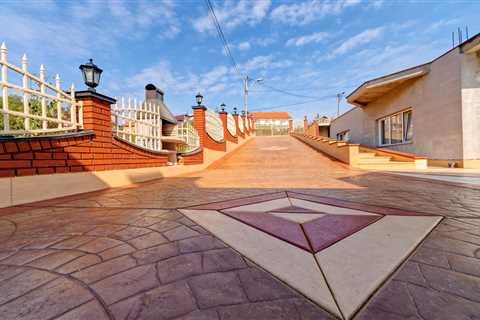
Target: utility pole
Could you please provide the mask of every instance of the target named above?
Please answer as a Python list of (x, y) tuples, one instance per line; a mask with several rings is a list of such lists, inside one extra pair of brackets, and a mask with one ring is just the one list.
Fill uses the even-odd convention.
[(342, 98), (345, 93), (346, 92), (340, 92), (342, 93), (337, 93), (337, 117), (339, 117), (340, 113), (340, 103)]
[(252, 80), (253, 82), (252, 87), (257, 83), (261, 83), (263, 80), (263, 78), (255, 79), (255, 80), (246, 75), (244, 79), (243, 78), (244, 96), (244, 109), (246, 116), (248, 113), (248, 98), (249, 84)]
[(247, 74), (243, 80), (244, 92), (244, 109), (246, 115), (248, 111), (248, 84), (251, 79), (250, 79)]

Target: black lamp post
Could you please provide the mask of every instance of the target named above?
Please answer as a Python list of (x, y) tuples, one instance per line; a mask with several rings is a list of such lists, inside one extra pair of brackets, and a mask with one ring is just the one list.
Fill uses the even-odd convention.
[(84, 64), (80, 65), (79, 69), (81, 70), (84, 80), (84, 82), (88, 88), (89, 91), (96, 92), (95, 88), (99, 85), (101, 75), (103, 71), (102, 69), (101, 69), (93, 63), (93, 59), (89, 59), (89, 62), (88, 62)]
[(243, 109), (242, 113), (242, 117), (246, 116), (245, 115), (245, 111)]
[(199, 92), (196, 96), (196, 101), (198, 106), (199, 106), (202, 104), (203, 98), (203, 94), (202, 96)]
[(221, 107), (221, 112), (225, 112), (225, 107), (226, 107), (225, 103), (223, 103), (219, 106)]
[(235, 106), (233, 109), (233, 112), (236, 116), (237, 114), (237, 109)]

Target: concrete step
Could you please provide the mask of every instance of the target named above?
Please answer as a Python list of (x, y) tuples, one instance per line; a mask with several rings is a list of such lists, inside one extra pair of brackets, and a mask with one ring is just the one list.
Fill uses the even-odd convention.
[(392, 157), (382, 156), (377, 156), (370, 158), (371, 157), (365, 158), (360, 158), (359, 160), (359, 164), (374, 164), (387, 163), (391, 162)]
[(374, 170), (395, 170), (400, 169), (398, 170), (407, 169), (415, 169), (415, 163), (413, 162), (390, 161), (386, 163), (381, 163), (357, 164), (355, 167), (363, 169)]
[(376, 154), (372, 152), (361, 152), (358, 154), (359, 158), (372, 158), (376, 156)]

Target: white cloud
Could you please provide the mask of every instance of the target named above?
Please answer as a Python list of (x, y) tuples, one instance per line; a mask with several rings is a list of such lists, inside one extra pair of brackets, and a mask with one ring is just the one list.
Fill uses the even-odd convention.
[(441, 29), (443, 29), (452, 25), (460, 23), (458, 19), (443, 19), (431, 24), (427, 29), (427, 31), (437, 31)]
[(237, 45), (237, 48), (241, 51), (248, 51), (251, 47), (250, 43), (246, 41), (244, 42), (242, 42)]
[(317, 43), (323, 40), (328, 37), (328, 34), (324, 32), (317, 32), (311, 34), (298, 37), (289, 39), (286, 43), (286, 46), (301, 46), (306, 45), (312, 43)]
[(383, 34), (384, 28), (382, 27), (372, 29), (368, 29), (348, 39), (342, 43), (339, 47), (334, 50), (330, 56), (333, 57), (347, 53), (353, 49), (370, 42), (378, 38)]
[[(244, 0), (236, 1), (230, 0), (225, 2), (220, 6), (214, 7), (216, 16), (221, 26), (227, 30), (231, 30), (239, 26), (247, 24), (253, 26), (261, 22), (267, 14), (271, 4), (271, 0), (260, 0), (254, 1)], [(193, 27), (199, 32), (213, 32), (215, 28), (211, 21), (211, 15), (207, 14), (193, 21)]]
[(345, 8), (356, 5), (361, 1), (359, 0), (327, 0), (323, 1), (319, 0), (312, 0), (299, 3), (295, 2), (291, 4), (283, 4), (273, 9), (271, 13), (271, 18), (275, 21), (292, 25), (304, 25), (322, 18), (327, 15), (340, 14)]

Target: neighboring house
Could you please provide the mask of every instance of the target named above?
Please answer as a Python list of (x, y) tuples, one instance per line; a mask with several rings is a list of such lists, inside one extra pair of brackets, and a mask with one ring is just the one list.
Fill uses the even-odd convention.
[(262, 136), (285, 135), (292, 131), (293, 127), (293, 120), (290, 116), (288, 112), (251, 112), (250, 115), (252, 116), (254, 123), (254, 131), (257, 136)]
[(347, 97), (347, 101), (356, 106), (332, 121), (330, 128), (330, 137), (370, 146), (386, 148), (426, 156), (430, 165), (443, 166), (453, 165), (466, 168), (480, 168), (480, 33), (430, 62), (365, 82)]
[[(316, 136), (329, 137), (330, 135), (330, 123), (331, 121), (329, 117), (325, 116), (320, 117), (318, 113), (315, 118), (312, 122), (313, 123), (308, 123), (308, 120), (306, 115), (304, 118), (304, 125), (303, 132), (308, 134), (311, 135)], [(339, 139), (342, 140), (344, 139)]]

